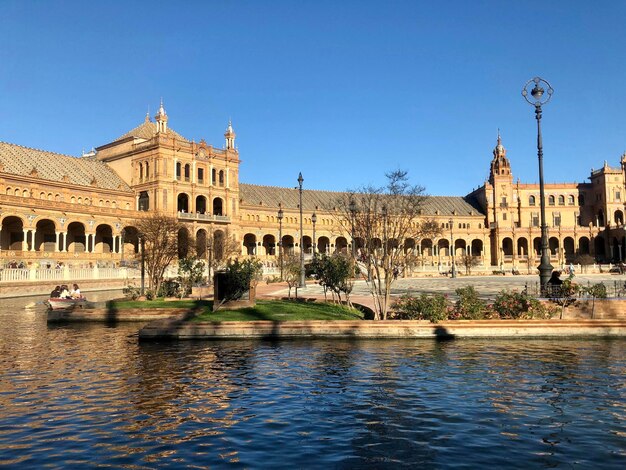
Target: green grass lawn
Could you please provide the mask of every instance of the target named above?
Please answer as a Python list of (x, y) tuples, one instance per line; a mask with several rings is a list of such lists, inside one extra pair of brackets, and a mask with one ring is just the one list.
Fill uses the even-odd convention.
[(227, 321), (256, 321), (260, 320), (277, 321), (322, 320), (360, 320), (364, 317), (360, 311), (338, 305), (320, 302), (310, 302), (304, 303), (292, 301), (282, 301), (258, 300), (254, 308), (244, 308), (237, 310), (219, 310), (215, 312), (206, 311), (191, 321), (210, 321), (214, 322)]
[(134, 308), (190, 308), (201, 307), (203, 312), (191, 321), (209, 321), (213, 322), (230, 321), (256, 321), (260, 320), (277, 321), (312, 320), (360, 320), (364, 318), (362, 312), (342, 306), (323, 302), (305, 302), (270, 300), (258, 300), (255, 307), (235, 310), (220, 310), (212, 312), (213, 301), (182, 300), (172, 301), (157, 300), (143, 301), (118, 300), (107, 302), (108, 307), (119, 311)]

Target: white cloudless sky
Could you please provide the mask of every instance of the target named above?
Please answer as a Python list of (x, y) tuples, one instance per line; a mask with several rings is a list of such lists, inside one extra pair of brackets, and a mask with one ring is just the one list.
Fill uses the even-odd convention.
[(406, 168), (412, 180), (434, 195), (464, 195), (485, 182), (499, 127), (515, 177), (526, 183), (538, 181), (534, 109), (520, 96), (524, 82), (537, 75), (549, 81), (556, 92), (542, 114), (546, 182), (582, 182), (606, 161), (616, 167), (626, 148), (626, 27), (626, 2), (620, 0), (596, 2), (571, 1), (323, 1), (109, 1), (105, 2), (0, 0), (0, 140), (71, 155), (110, 142), (142, 122), (148, 109), (153, 117), (162, 96), (171, 127), (187, 138), (222, 146), (227, 121), (232, 118), (241, 160), (240, 182), (293, 187), (301, 171), (306, 189), (343, 190), (368, 184), (383, 185), (385, 172)]

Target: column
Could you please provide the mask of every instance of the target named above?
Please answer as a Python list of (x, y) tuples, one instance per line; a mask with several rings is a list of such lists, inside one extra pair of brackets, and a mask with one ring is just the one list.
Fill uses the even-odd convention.
[(91, 243), (92, 238), (92, 234), (91, 233), (86, 235), (86, 251), (89, 253), (93, 253), (93, 243)]
[(23, 230), (23, 239), (22, 244), (21, 251), (27, 251), (28, 249), (28, 230), (24, 229)]
[(67, 231), (63, 233), (64, 245), (64, 249), (61, 251), (65, 252), (68, 252), (68, 244), (69, 236), (68, 238), (68, 233)]
[(176, 180), (177, 178), (176, 170), (177, 166), (177, 160), (176, 156), (173, 160), (173, 180)]
[(229, 188), (229, 168), (226, 168), (226, 172), (225, 179), (226, 177), (225, 186), (227, 188)]
[(54, 253), (59, 252), (60, 234), (60, 232), (56, 231), (55, 232), (56, 239)]
[(35, 251), (35, 239), (36, 231), (30, 230), (29, 231), (31, 234), (31, 244), (29, 250), (30, 252)]

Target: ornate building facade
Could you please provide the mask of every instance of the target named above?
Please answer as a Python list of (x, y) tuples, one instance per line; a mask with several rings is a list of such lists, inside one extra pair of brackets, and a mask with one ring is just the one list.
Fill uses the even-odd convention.
[[(236, 136), (230, 121), (224, 135), (224, 144), (220, 149), (203, 141), (190, 141), (169, 127), (169, 119), (162, 103), (153, 121), (148, 115), (141, 124), (118, 138), (81, 157), (74, 157), (0, 142), (0, 264), (18, 260), (29, 265), (61, 262), (75, 265), (101, 263), (115, 266), (134, 257), (138, 249), (138, 236), (134, 221), (155, 211), (176, 217), (187, 227), (178, 236), (195, 239), (198, 256), (206, 257), (213, 241), (221, 237), (231, 237), (241, 245), (241, 256), (255, 256), (270, 264), (276, 261), (279, 238), (285, 251), (299, 252), (299, 195), (296, 189), (245, 184), (239, 181), (239, 153), (235, 144)], [(498, 134), (488, 178), (483, 185), (465, 197), (428, 197), (422, 215), (439, 223), (443, 231), (438, 238), (406, 241), (404, 248), (414, 250), (423, 266), (450, 265), (451, 255), (471, 254), (484, 266), (534, 271), (540, 257), (539, 185), (514, 181), (510, 162)], [(588, 254), (601, 262), (624, 260), (624, 195), (626, 180), (626, 154), (621, 157), (619, 168), (605, 166), (592, 172), (587, 183), (546, 184), (546, 214), (552, 265), (562, 265), (570, 262), (578, 255)], [(332, 208), (340, 193), (305, 190), (303, 198), (303, 248), (308, 257), (315, 248), (323, 253), (348, 250), (351, 240)], [(284, 218), (277, 217), (280, 208)]]

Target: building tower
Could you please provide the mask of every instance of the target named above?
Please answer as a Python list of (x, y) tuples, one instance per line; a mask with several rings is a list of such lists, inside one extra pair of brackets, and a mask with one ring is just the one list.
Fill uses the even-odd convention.
[(233, 129), (231, 120), (229, 118), (227, 129), (224, 135), (225, 139), (225, 145), (227, 150), (233, 150), (235, 147), (235, 139), (236, 135)]
[(168, 118), (163, 105), (163, 100), (161, 99), (160, 107), (155, 117), (156, 124), (157, 128), (157, 133), (167, 133), (167, 124)]

